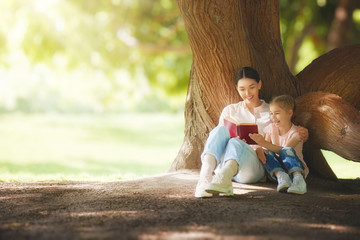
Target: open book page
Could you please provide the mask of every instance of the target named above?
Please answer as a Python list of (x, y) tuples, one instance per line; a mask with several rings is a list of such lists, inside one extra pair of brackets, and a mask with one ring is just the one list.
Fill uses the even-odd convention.
[(254, 123), (239, 123), (235, 121), (235, 120), (228, 117), (224, 118), (224, 126), (228, 128), (230, 135), (231, 138), (236, 137), (240, 137), (240, 139), (245, 139), (245, 141), (249, 144), (256, 144), (249, 136), (250, 133), (258, 133), (258, 126)]

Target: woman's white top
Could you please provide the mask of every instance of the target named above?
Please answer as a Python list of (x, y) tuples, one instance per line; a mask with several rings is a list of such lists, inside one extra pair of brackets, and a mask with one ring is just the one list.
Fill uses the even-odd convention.
[(264, 127), (265, 127), (271, 123), (270, 116), (269, 104), (264, 101), (265, 100), (259, 100), (263, 103), (262, 104), (254, 109), (254, 114), (251, 113), (247, 107), (244, 101), (241, 101), (235, 104), (231, 104), (225, 107), (222, 112), (219, 119), (219, 125), (224, 125), (224, 119), (225, 117), (229, 117), (233, 119), (239, 123), (255, 123), (258, 125), (258, 129), (259, 133), (263, 135), (263, 131)]

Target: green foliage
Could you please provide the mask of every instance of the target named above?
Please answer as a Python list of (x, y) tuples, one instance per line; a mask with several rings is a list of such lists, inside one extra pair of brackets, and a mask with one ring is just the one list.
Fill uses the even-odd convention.
[[(279, 0), (280, 16), (280, 22), (283, 45), (285, 56), (288, 62), (292, 62), (292, 58), (298, 58), (296, 69), (293, 69), (294, 73), (301, 71), (306, 66), (315, 58), (323, 54), (326, 50), (327, 34), (331, 24), (337, 2), (337, 0), (325, 1), (325, 5), (320, 7), (317, 2), (313, 0), (291, 1)], [(310, 53), (310, 56), (298, 55), (301, 47), (304, 47), (306, 52)]]
[[(295, 66), (290, 66), (290, 68), (293, 72), (295, 74), (299, 72), (316, 58), (326, 53), (329, 30), (333, 21), (336, 8), (338, 4), (338, 0), (307, 0), (295, 1), (279, 0), (279, 2), (281, 34), (285, 56), (290, 65), (294, 59), (295, 61)], [(349, 36), (349, 40), (348, 44), (354, 44), (359, 43), (360, 31), (356, 31), (356, 29), (360, 29), (360, 20), (357, 20), (354, 13), (353, 19), (354, 29), (350, 29)]]
[[(0, 108), (4, 110), (45, 111), (78, 111), (115, 112), (137, 108), (147, 99), (153, 99), (155, 95), (163, 101), (178, 99), (180, 94), (184, 98), (188, 83), (191, 60), (191, 54), (183, 24), (174, 1), (166, 0), (156, 1), (124, 0), (102, 1), (92, 0), (88, 1), (78, 0), (51, 1), (45, 0), (14, 0), (0, 2), (0, 15), (2, 20), (0, 26), (0, 61), (4, 67), (0, 69), (0, 76), (7, 91), (14, 94), (0, 94), (1, 99)], [(169, 106), (171, 111), (182, 109), (184, 104), (184, 100)], [(28, 86), (27, 91), (21, 92), (17, 90), (15, 85)]]

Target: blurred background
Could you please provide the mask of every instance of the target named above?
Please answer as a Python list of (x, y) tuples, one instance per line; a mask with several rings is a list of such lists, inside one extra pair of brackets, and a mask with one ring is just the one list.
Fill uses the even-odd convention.
[[(183, 140), (184, 122), (183, 114), (192, 58), (185, 29), (175, 2), (171, 0), (105, 0), (13, 0), (0, 2), (0, 181), (47, 181), (51, 180), (108, 181), (138, 177), (166, 172), (175, 158)], [(296, 74), (317, 57), (336, 47), (359, 43), (360, 31), (360, 0), (312, 0), (292, 1), (280, 0), (280, 25), (285, 55), (291, 71)], [(327, 159), (340, 178), (359, 178), (360, 164), (345, 161), (331, 152), (325, 152)]]

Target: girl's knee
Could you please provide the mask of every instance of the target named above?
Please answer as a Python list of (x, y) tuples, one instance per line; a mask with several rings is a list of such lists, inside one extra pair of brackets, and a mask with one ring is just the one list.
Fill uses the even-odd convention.
[(283, 147), (280, 152), (280, 156), (283, 158), (284, 157), (294, 157), (296, 156), (296, 152), (293, 148), (289, 147)]
[(277, 155), (273, 152), (267, 149), (265, 149), (266, 154), (265, 155), (266, 157), (269, 156), (267, 157), (271, 157), (275, 158), (276, 156)]

